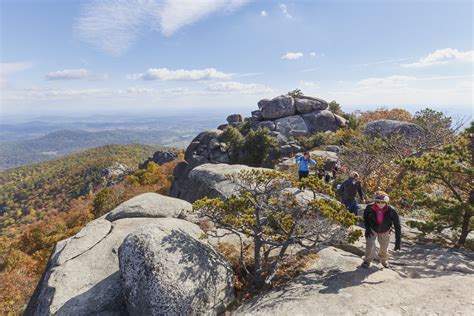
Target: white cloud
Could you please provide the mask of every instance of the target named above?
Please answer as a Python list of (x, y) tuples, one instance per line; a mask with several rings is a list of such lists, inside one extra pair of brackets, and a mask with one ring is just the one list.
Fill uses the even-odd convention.
[(0, 63), (0, 87), (4, 87), (8, 86), (7, 77), (9, 75), (26, 70), (34, 66), (30, 63), (23, 62), (19, 62), (17, 63)]
[(473, 100), (472, 95), (474, 78), (472, 75), (464, 76), (438, 76), (420, 77), (414, 76), (392, 75), (392, 76), (367, 78), (354, 82), (343, 82), (333, 90), (326, 90), (323, 98), (330, 99), (334, 99), (343, 104), (360, 107), (362, 104), (366, 110), (371, 106), (395, 106), (405, 108), (409, 110), (418, 109), (421, 107), (430, 107), (436, 109), (448, 109), (453, 113), (465, 114), (472, 113)]
[(268, 13), (264, 10), (263, 9), (260, 13), (260, 16), (264, 17), (268, 16)]
[(403, 86), (406, 86), (409, 82), (417, 80), (417, 78), (412, 76), (393, 75), (393, 76), (384, 77), (380, 78), (369, 78), (358, 81), (356, 84), (357, 87), (373, 89), (378, 88), (395, 88)]
[(292, 16), (288, 11), (287, 6), (284, 4), (279, 4), (279, 7), (281, 11), (285, 17), (291, 19), (292, 17)]
[(312, 57), (316, 57), (316, 52), (311, 52), (308, 54)]
[(421, 57), (418, 61), (413, 63), (403, 64), (400, 66), (407, 68), (416, 68), (427, 67), (435, 65), (443, 65), (455, 63), (474, 63), (474, 50), (468, 51), (460, 51), (456, 49), (448, 48), (440, 49), (433, 52), (424, 57)]
[(306, 88), (314, 89), (318, 89), (320, 88), (320, 84), (319, 82), (307, 81), (300, 81), (300, 86)]
[(208, 91), (217, 92), (236, 92), (246, 94), (255, 94), (270, 93), (274, 91), (272, 89), (260, 84), (253, 84), (255, 83), (248, 84), (232, 81), (228, 81), (226, 82), (217, 82), (209, 84), (207, 88)]
[(281, 59), (294, 60), (299, 59), (303, 57), (305, 55), (301, 52), (288, 52), (280, 58), (283, 58)]
[(100, 80), (104, 80), (108, 79), (108, 74), (95, 74), (88, 70), (84, 69), (66, 69), (49, 73), (45, 76), (47, 80), (87, 80), (91, 81)]
[(216, 13), (230, 13), (246, 4), (248, 0), (182, 0), (178, 1), (170, 0), (94, 0), (82, 6), (82, 11), (76, 22), (75, 28), (80, 38), (86, 42), (108, 53), (115, 55), (120, 55), (130, 48), (144, 29), (161, 32), (164, 36), (170, 36), (181, 28), (185, 27)]
[(181, 81), (190, 81), (213, 80), (226, 80), (231, 78), (231, 74), (226, 73), (219, 71), (214, 68), (208, 68), (200, 70), (186, 70), (184, 69), (172, 70), (165, 68), (150, 68), (144, 73), (128, 75), (127, 77), (130, 79), (137, 80), (139, 79), (144, 80), (162, 80), (166, 81), (170, 80)]

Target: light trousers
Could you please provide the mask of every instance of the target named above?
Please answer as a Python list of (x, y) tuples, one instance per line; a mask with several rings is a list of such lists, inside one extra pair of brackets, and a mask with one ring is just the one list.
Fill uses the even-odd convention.
[(390, 241), (390, 231), (383, 233), (378, 233), (372, 230), (372, 236), (366, 239), (366, 246), (365, 257), (364, 261), (368, 262), (372, 262), (377, 256), (376, 249), (376, 240), (378, 240), (380, 246), (379, 250), (378, 255), (380, 262), (388, 262), (389, 257), (388, 250), (389, 245)]

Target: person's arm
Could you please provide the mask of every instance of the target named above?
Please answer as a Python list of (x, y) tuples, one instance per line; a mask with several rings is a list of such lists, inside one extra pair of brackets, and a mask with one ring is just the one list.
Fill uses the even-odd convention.
[(394, 250), (400, 250), (401, 244), (401, 226), (399, 216), (395, 209), (393, 207), (391, 210), (392, 220), (395, 230), (395, 246)]
[(315, 160), (311, 159), (310, 162), (314, 167), (315, 165), (316, 167), (317, 163)]
[(362, 183), (358, 182), (357, 187), (358, 193), (362, 201), (364, 201), (364, 197), (361, 184)]
[(300, 163), (300, 162), (302, 158), (302, 156), (296, 156), (295, 161), (296, 164)]
[(365, 233), (365, 237), (368, 238), (372, 237), (373, 233), (370, 226), (369, 216), (369, 212), (371, 212), (370, 206), (367, 206), (364, 211), (364, 216), (363, 214), (364, 219)]

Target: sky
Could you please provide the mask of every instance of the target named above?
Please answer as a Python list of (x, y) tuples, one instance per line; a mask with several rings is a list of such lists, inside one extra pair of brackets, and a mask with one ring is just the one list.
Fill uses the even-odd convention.
[(428, 107), (454, 114), (473, 115), (474, 100), (473, 2), (469, 0), (424, 1), (348, 0), (251, 1), (235, 0), (1, 0), (0, 78), (2, 118), (32, 117), (42, 115), (84, 115), (126, 113), (161, 115), (212, 111), (248, 113), (257, 107), (258, 100), (277, 96), (299, 87), (305, 94), (339, 102), (345, 111), (374, 109), (378, 107), (401, 107), (413, 112)]

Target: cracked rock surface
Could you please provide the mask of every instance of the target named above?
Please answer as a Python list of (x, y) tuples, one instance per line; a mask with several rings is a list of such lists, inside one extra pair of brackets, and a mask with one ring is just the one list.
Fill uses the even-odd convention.
[[(92, 221), (74, 236), (60, 242), (56, 246), (51, 256), (46, 269), (25, 311), (25, 315), (125, 315), (129, 314), (122, 287), (119, 265), (118, 251), (124, 239), (129, 235), (152, 226), (158, 236), (166, 236), (179, 233), (188, 238), (200, 238), (204, 232), (196, 225), (190, 222), (172, 217), (181, 215), (181, 206), (191, 210), (191, 205), (187, 202), (180, 200), (173, 201), (177, 207), (175, 213), (169, 210), (171, 198), (167, 197), (159, 198), (154, 195), (155, 203), (149, 203), (149, 207), (153, 206), (153, 214), (160, 213), (160, 206), (162, 211), (161, 218), (149, 217), (149, 212), (137, 213), (135, 207), (128, 213), (125, 206), (130, 205), (136, 205), (137, 200), (141, 201), (144, 197), (140, 195), (134, 203), (126, 202), (117, 208), (114, 214), (122, 214), (119, 218), (114, 217), (112, 221), (107, 220), (107, 215)], [(178, 268), (178, 260), (173, 268)], [(158, 201), (167, 202), (160, 205)], [(176, 252), (180, 251), (177, 244)], [(127, 217), (129, 213), (131, 218)]]

